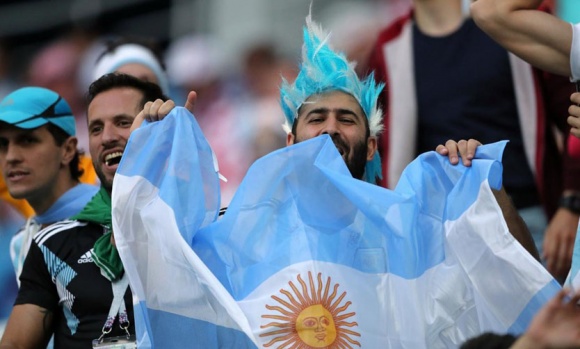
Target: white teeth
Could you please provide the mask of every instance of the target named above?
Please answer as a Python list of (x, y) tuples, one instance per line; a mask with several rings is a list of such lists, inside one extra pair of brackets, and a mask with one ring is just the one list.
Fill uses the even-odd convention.
[(122, 152), (114, 152), (105, 156), (105, 159), (104, 159), (107, 165), (110, 165), (110, 160), (117, 157), (121, 157), (122, 156)]

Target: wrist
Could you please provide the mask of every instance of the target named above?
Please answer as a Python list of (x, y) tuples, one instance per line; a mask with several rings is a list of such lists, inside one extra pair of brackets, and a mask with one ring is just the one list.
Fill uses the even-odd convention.
[(525, 333), (523, 335), (519, 337), (517, 341), (511, 346), (510, 345), (509, 349), (543, 349), (547, 347), (540, 341), (531, 337), (529, 334)]
[(580, 214), (580, 193), (577, 192), (565, 191), (561, 198), (560, 199), (558, 205), (560, 208), (564, 208), (576, 214)]

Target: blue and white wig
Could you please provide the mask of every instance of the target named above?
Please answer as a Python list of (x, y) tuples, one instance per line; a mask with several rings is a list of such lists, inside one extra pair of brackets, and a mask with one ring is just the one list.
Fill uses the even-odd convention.
[[(289, 84), (284, 78), (280, 89), (281, 99), (281, 105), (285, 115), (284, 130), (288, 133), (292, 133), (292, 127), (298, 116), (298, 112), (303, 103), (311, 96), (338, 90), (351, 95), (358, 101), (367, 118), (371, 136), (377, 136), (383, 130), (382, 111), (378, 105), (378, 97), (384, 86), (382, 83), (376, 84), (373, 72), (362, 81), (358, 77), (354, 69), (356, 63), (348, 61), (344, 53), (333, 51), (329, 45), (330, 34), (323, 31), (308, 15), (304, 29), (304, 42), (302, 50), (302, 62), (299, 73), (293, 84)], [(367, 162), (364, 179), (372, 184), (376, 183), (376, 178), (382, 178), (380, 157), (377, 151), (371, 161)]]

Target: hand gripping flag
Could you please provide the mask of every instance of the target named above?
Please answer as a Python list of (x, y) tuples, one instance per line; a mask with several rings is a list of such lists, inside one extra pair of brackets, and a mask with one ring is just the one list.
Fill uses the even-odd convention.
[(328, 135), (276, 151), (262, 158), (251, 167), (222, 219), (214, 220), (219, 193), (210, 150), (193, 118), (180, 108), (163, 121), (142, 127), (132, 135), (115, 178), (113, 194), (113, 218), (116, 241), (138, 303), (135, 313), (140, 348), (456, 348), (467, 339), (486, 331), (523, 333), (536, 311), (561, 288), (541, 265), (511, 236), (491, 189), (501, 187), (501, 157), (505, 142), (480, 147), (471, 168), (450, 165), (447, 158), (432, 152), (421, 155), (408, 166), (394, 192), (353, 178)]

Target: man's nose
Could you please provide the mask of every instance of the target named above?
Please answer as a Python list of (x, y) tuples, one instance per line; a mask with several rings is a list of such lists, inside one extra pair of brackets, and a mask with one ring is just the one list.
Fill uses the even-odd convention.
[(19, 148), (13, 145), (8, 144), (6, 147), (6, 161), (9, 162), (16, 162), (22, 159), (22, 154)]
[(114, 125), (105, 125), (103, 129), (102, 138), (102, 144), (106, 144), (118, 141), (120, 136), (118, 132), (118, 131)]
[(330, 117), (325, 120), (325, 121), (321, 130), (320, 134), (328, 134), (332, 136), (339, 133), (340, 131), (338, 122), (335, 117)]

